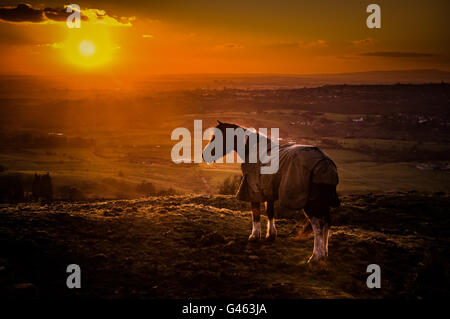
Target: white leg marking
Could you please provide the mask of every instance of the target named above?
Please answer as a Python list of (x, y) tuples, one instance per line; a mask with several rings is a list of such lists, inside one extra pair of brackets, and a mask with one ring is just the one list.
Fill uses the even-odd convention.
[(275, 218), (271, 218), (273, 219), (269, 219), (267, 223), (267, 231), (266, 238), (269, 239), (275, 239), (277, 235), (277, 231), (275, 225)]
[(310, 219), (314, 234), (314, 246), (313, 255), (309, 258), (308, 262), (315, 261), (317, 261), (321, 259), (325, 256), (325, 245), (323, 234), (323, 230), (320, 224), (320, 223), (319, 219), (313, 217)]
[(328, 256), (328, 241), (330, 233), (329, 225), (327, 224), (325, 224), (323, 230), (324, 246), (325, 256)]
[(260, 222), (257, 222), (253, 221), (252, 228), (252, 232), (248, 239), (250, 241), (255, 241), (260, 240), (261, 234), (261, 226)]

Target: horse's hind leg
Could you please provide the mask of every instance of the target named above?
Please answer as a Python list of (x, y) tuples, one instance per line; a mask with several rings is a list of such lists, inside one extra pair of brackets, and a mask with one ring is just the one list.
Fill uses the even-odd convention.
[(268, 220), (267, 225), (267, 230), (266, 239), (269, 240), (275, 240), (277, 236), (277, 231), (275, 225), (275, 217), (274, 202), (272, 201), (267, 201), (266, 206)]
[(247, 240), (252, 241), (259, 241), (261, 236), (260, 214), (260, 203), (258, 202), (253, 202), (252, 205), (252, 232)]
[(310, 201), (305, 208), (305, 212), (310, 220), (313, 230), (314, 234), (314, 248), (312, 256), (309, 258), (308, 262), (313, 262), (323, 260), (328, 254), (328, 248), (329, 226), (329, 207), (323, 203), (319, 201)]
[(314, 248), (312, 256), (309, 258), (308, 262), (313, 262), (318, 261), (322, 259), (326, 256), (324, 237), (323, 230), (323, 220), (322, 222), (320, 218), (315, 217), (311, 217), (311, 224), (313, 229), (314, 235)]

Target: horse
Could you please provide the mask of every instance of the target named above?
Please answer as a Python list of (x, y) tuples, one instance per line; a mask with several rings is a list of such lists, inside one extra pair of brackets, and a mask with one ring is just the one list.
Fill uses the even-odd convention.
[[(274, 203), (279, 199), (281, 208), (287, 208), (291, 210), (302, 210), (312, 227), (314, 235), (314, 250), (307, 263), (323, 261), (328, 257), (328, 239), (330, 235), (330, 208), (339, 206), (339, 199), (336, 192), (338, 181), (337, 167), (331, 159), (317, 147), (308, 145), (292, 144), (279, 145), (272, 140), (269, 149), (276, 149), (279, 153), (279, 167), (277, 172), (270, 174), (261, 174), (260, 169), (263, 165), (259, 157), (254, 163), (249, 161), (251, 148), (249, 135), (256, 134), (258, 143), (257, 148), (261, 147), (260, 143), (262, 135), (257, 132), (251, 133), (242, 127), (235, 124), (218, 122), (214, 132), (220, 131), (222, 136), (222, 147), (217, 153), (215, 149), (221, 146), (216, 143), (216, 133), (213, 134), (202, 154), (205, 162), (211, 163), (233, 151), (242, 153), (242, 148), (238, 149), (238, 142), (245, 144), (241, 167), (243, 175), (239, 189), (236, 195), (238, 199), (251, 203), (252, 225), (252, 230), (248, 238), (251, 243), (261, 240), (261, 225), (260, 221), (261, 211), (261, 202), (266, 202), (267, 224), (266, 240), (273, 241), (277, 236)], [(236, 130), (241, 129), (245, 131), (244, 141), (239, 141), (239, 134), (233, 135), (234, 141), (228, 141), (227, 129)], [(215, 148), (210, 148), (213, 143)]]

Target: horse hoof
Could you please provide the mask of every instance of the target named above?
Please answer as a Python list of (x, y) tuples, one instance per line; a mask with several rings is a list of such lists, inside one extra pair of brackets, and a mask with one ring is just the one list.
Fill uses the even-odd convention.
[(257, 236), (253, 234), (252, 234), (248, 237), (248, 241), (251, 242), (256, 242), (260, 240), (260, 236)]
[(266, 235), (266, 240), (269, 241), (275, 241), (277, 236), (274, 234), (269, 234), (271, 235)]
[(313, 256), (310, 257), (307, 262), (310, 265), (316, 265), (322, 267), (326, 267), (327, 265), (327, 261), (325, 257), (318, 257), (313, 255)]

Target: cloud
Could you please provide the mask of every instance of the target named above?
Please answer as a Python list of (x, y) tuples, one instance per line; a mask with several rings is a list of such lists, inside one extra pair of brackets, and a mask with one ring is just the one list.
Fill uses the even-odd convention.
[(225, 43), (227, 44), (216, 45), (215, 48), (218, 49), (237, 49), (242, 48), (244, 47), (238, 44), (232, 43)]
[(57, 42), (55, 43), (51, 43), (39, 44), (36, 46), (41, 47), (49, 47), (55, 49), (60, 49), (64, 47), (64, 44), (61, 42)]
[(289, 41), (285, 42), (280, 42), (274, 43), (269, 45), (269, 47), (276, 48), (296, 48), (300, 47), (300, 42), (296, 41)]
[(432, 57), (437, 55), (427, 53), (407, 52), (388, 52), (382, 51), (380, 52), (372, 52), (362, 53), (359, 55), (364, 56), (378, 57), (399, 58), (409, 58), (428, 57)]
[(81, 12), (82, 16), (84, 16), (90, 21), (94, 23), (98, 23), (110, 25), (121, 26), (132, 26), (132, 22), (137, 18), (133, 17), (125, 17), (113, 16), (106, 14), (105, 10), (95, 9), (82, 9)]
[(300, 45), (301, 47), (306, 48), (323, 48), (328, 47), (328, 43), (324, 40), (315, 40), (317, 41), (305, 42), (301, 42)]
[(371, 46), (375, 44), (375, 40), (371, 38), (365, 38), (367, 39), (357, 40), (351, 42), (353, 46), (359, 47), (364, 46)]
[[(13, 23), (46, 23), (65, 22), (71, 13), (66, 12), (66, 7), (37, 9), (28, 4), (20, 4), (15, 7), (10, 6), (0, 7), (0, 22)], [(96, 9), (81, 9), (81, 20), (86, 22), (97, 23), (120, 26), (131, 26), (131, 22), (136, 18), (132, 17), (122, 17), (107, 15), (104, 10)]]
[(270, 47), (275, 48), (279, 48), (283, 49), (283, 48), (287, 49), (302, 48), (323, 48), (328, 47), (328, 43), (324, 40), (316, 40), (314, 41), (290, 41), (273, 43), (268, 45)]
[(35, 23), (44, 22), (46, 19), (43, 10), (37, 10), (33, 9), (30, 5), (26, 4), (20, 4), (16, 7), (0, 7), (0, 19), (4, 21), (15, 22), (28, 22)]

